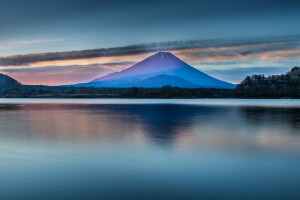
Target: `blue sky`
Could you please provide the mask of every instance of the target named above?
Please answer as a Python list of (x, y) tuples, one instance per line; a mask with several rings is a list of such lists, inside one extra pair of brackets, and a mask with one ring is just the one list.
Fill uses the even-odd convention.
[[(152, 1), (138, 0), (84, 0), (45, 0), (41, 1), (33, 0), (0, 0), (0, 72), (8, 74), (26, 84), (47, 84), (51, 85), (72, 83), (88, 81), (99, 76), (128, 67), (134, 63), (159, 50), (169, 51), (193, 66), (209, 74), (225, 80), (236, 83), (242, 80), (246, 74), (263, 73), (267, 74), (282, 73), (300, 63), (299, 51), (300, 31), (300, 2), (288, 0), (260, 0), (244, 1), (230, 0), (226, 1), (214, 0), (188, 0), (182, 1), (166, 0)], [(97, 53), (102, 56), (88, 55), (84, 50), (97, 49)], [(110, 48), (114, 49), (114, 55), (103, 56)], [(47, 53), (47, 59), (40, 60), (40, 53)], [(70, 51), (78, 51), (75, 58), (70, 57)], [(60, 52), (60, 56), (53, 57), (52, 52)], [(12, 62), (16, 59), (15, 55), (24, 55), (17, 57), (17, 62)], [(124, 49), (131, 50), (125, 53)], [(29, 57), (32, 62), (28, 62)]]

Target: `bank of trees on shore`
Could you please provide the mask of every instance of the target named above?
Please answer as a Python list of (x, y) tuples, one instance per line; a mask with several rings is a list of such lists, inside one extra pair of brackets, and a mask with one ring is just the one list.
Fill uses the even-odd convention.
[(240, 83), (236, 88), (234, 92), (234, 97), (247, 98), (300, 98), (300, 67), (295, 67), (290, 71), (285, 74), (268, 76), (260, 75), (247, 76), (245, 80)]
[(83, 87), (59, 87), (37, 86), (24, 86), (26, 92), (23, 93), (23, 97), (56, 97), (85, 98), (229, 98), (233, 96), (233, 90), (223, 89), (194, 88), (189, 89), (176, 87), (166, 86), (159, 88), (139, 88), (135, 87), (131, 88), (105, 88)]

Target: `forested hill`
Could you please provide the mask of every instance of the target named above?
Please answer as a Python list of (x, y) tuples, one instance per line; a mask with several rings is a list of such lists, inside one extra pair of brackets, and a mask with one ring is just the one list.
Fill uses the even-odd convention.
[(300, 67), (295, 67), (290, 71), (285, 74), (279, 75), (274, 75), (266, 77), (263, 75), (259, 75), (247, 76), (245, 80), (240, 83), (236, 88), (234, 94), (235, 97), (248, 98), (300, 98)]
[(11, 95), (16, 95), (18, 96), (23, 93), (23, 89), (22, 84), (17, 81), (14, 79), (6, 75), (2, 74), (0, 74), (0, 96)]

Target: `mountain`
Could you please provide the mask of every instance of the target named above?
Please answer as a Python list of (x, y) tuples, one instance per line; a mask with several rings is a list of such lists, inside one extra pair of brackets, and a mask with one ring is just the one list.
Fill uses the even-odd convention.
[(22, 88), (22, 84), (10, 77), (6, 75), (2, 74), (0, 74), (0, 96), (2, 96), (8, 93), (12, 94), (15, 93), (19, 94), (21, 92)]
[[(88, 83), (80, 84), (75, 86), (83, 86), (106, 87), (149, 87), (162, 87), (167, 82), (161, 81), (157, 82), (154, 84), (143, 84), (143, 81), (150, 83), (147, 79), (157, 77), (153, 80), (159, 81), (158, 80), (159, 75), (166, 75), (160, 78), (167, 78), (169, 83), (174, 86), (185, 88), (191, 87), (216, 88), (226, 88), (230, 89), (236, 87), (233, 84), (216, 79), (192, 67), (178, 58), (172, 54), (168, 52), (159, 52), (132, 66), (119, 72), (112, 73), (102, 77), (96, 79)], [(162, 84), (157, 84), (160, 82)]]

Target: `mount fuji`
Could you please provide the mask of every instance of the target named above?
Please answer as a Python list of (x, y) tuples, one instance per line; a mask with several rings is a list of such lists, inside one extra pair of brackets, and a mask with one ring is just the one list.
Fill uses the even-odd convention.
[(167, 85), (175, 87), (188, 88), (215, 88), (230, 89), (235, 88), (235, 85), (227, 82), (216, 79), (192, 67), (178, 58), (172, 54), (168, 52), (159, 52), (132, 66), (119, 72), (115, 72), (96, 79), (90, 82), (74, 85), (77, 87), (106, 87), (119, 88), (136, 87), (155, 88), (159, 88)]

